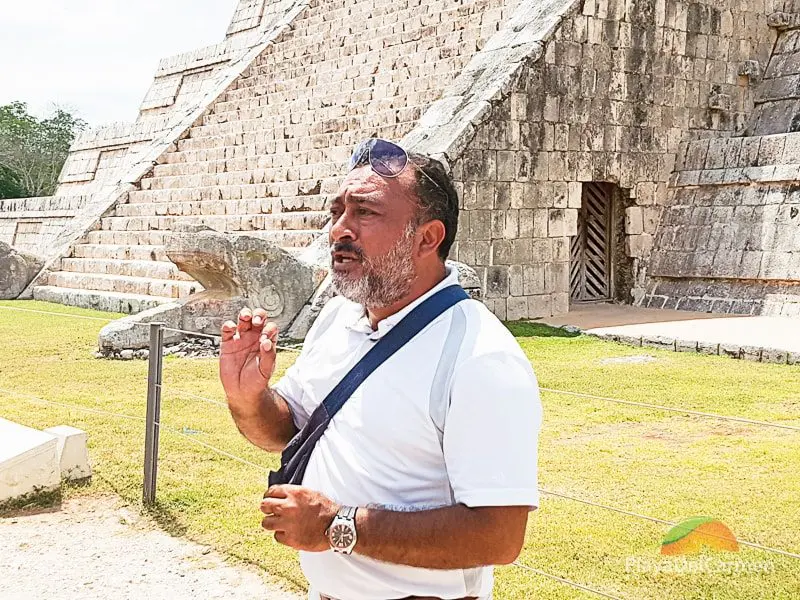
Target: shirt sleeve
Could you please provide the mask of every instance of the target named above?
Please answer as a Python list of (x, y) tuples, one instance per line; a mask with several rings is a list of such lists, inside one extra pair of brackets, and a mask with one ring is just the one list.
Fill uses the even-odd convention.
[(286, 400), (292, 414), (294, 423), (299, 430), (308, 422), (310, 415), (302, 402), (304, 391), (302, 383), (303, 378), (302, 373), (309, 349), (331, 324), (335, 318), (334, 314), (342, 304), (342, 298), (337, 296), (328, 301), (314, 322), (305, 338), (302, 351), (295, 361), (285, 372), (282, 378), (270, 388)]
[(539, 433), (542, 419), (542, 410), (537, 381), (531, 365), (522, 354), (498, 352), (470, 358), (455, 369), (451, 390), (451, 402), (444, 427), (443, 452), (455, 501), (470, 507), (487, 506), (520, 506), (539, 507), (537, 458)]

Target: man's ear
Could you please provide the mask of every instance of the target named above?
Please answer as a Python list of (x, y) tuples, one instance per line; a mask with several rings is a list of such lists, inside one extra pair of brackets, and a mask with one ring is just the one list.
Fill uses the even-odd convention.
[(419, 253), (420, 258), (424, 258), (432, 254), (437, 254), (440, 246), (444, 240), (446, 231), (443, 222), (439, 220), (432, 220), (423, 224), (418, 227), (418, 235), (420, 240)]

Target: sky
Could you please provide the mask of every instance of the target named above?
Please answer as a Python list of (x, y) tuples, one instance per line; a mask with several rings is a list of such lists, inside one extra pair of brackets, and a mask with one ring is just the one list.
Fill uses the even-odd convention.
[(237, 0), (1, 0), (3, 6), (0, 16), (0, 105), (16, 100), (27, 102), (30, 111), (38, 117), (48, 116), (54, 103), (74, 111), (93, 126), (116, 121), (133, 121), (138, 113), (138, 107), (151, 83), (160, 59), (166, 57), (223, 41)]

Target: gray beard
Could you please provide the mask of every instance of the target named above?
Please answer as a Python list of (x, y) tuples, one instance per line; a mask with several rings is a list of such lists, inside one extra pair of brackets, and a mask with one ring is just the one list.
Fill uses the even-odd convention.
[(392, 305), (410, 293), (412, 283), (416, 275), (412, 256), (415, 227), (409, 223), (398, 241), (386, 254), (371, 258), (364, 256), (362, 265), (363, 277), (351, 279), (345, 274), (332, 271), (332, 282), (337, 292), (344, 297), (367, 308), (382, 308)]

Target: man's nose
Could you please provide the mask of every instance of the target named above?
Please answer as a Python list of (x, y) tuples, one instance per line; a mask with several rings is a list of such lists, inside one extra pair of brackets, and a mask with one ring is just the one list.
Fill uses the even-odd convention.
[(346, 210), (336, 219), (332, 222), (329, 235), (331, 244), (346, 239), (355, 240), (356, 236), (350, 224)]

